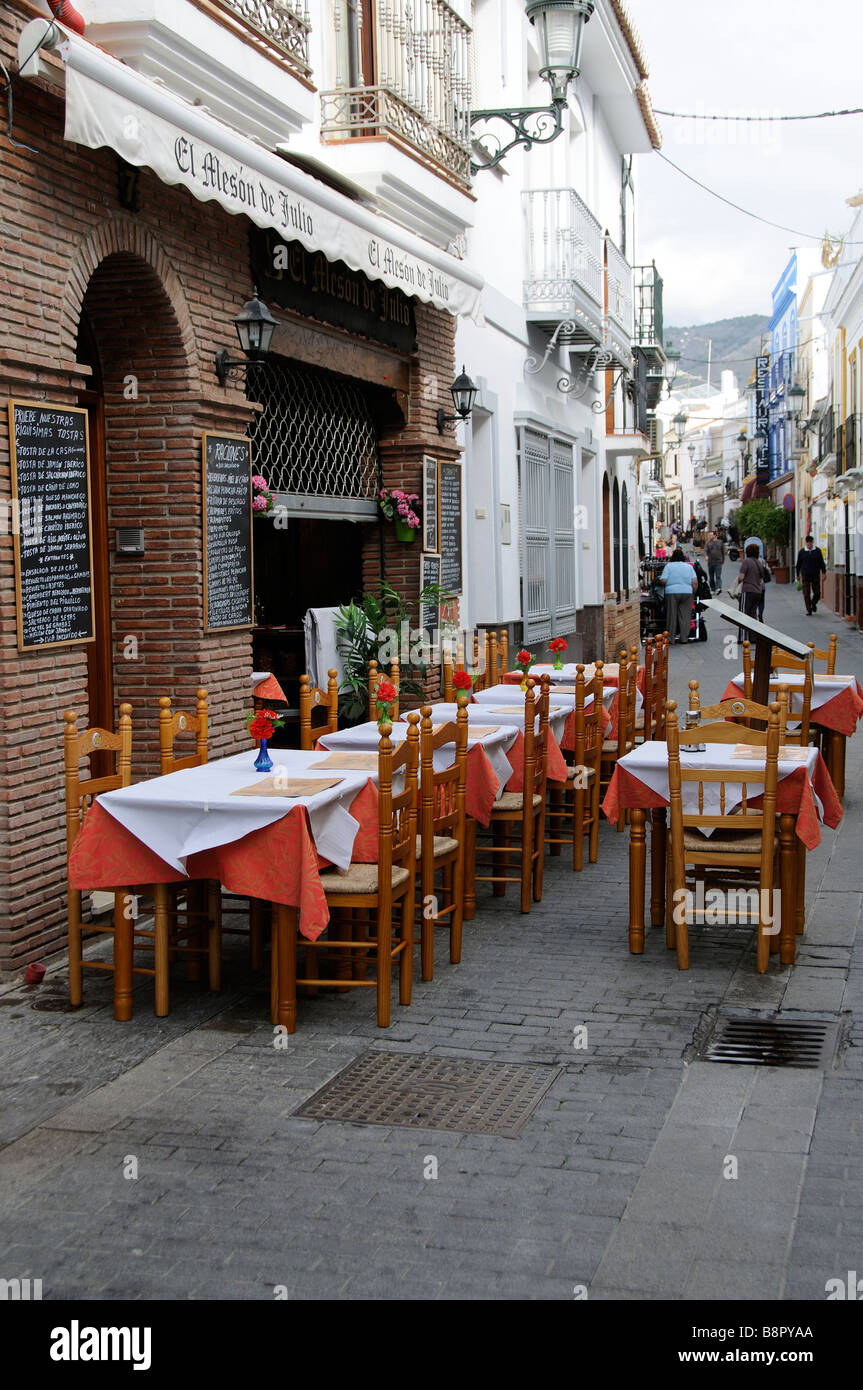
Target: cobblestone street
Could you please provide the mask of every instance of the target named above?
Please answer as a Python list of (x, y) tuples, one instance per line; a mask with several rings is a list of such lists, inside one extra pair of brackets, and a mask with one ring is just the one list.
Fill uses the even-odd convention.
[[(84, 1009), (64, 1012), (68, 976), (62, 963), (37, 988), (15, 984), (0, 993), (3, 1069), (0, 1168), (0, 1274), (43, 1279), (44, 1299), (271, 1299), (277, 1285), (293, 1298), (572, 1299), (582, 1285), (590, 1299), (824, 1299), (826, 1282), (859, 1268), (863, 1244), (863, 1012), (861, 738), (850, 740), (844, 822), (807, 859), (807, 927), (795, 965), (757, 976), (752, 931), (701, 927), (693, 933), (690, 971), (681, 974), (661, 932), (649, 929), (643, 958), (628, 954), (627, 931), (627, 835), (602, 823), (599, 863), (573, 876), (565, 858), (547, 860), (543, 902), (522, 918), (514, 898), (482, 897), (457, 968), (438, 950), (434, 982), (415, 982), (413, 1004), (378, 1031), (368, 990), (301, 998), (297, 1031), (284, 1049), (275, 1046), (267, 1011), (267, 979), (248, 977), (243, 944), (230, 946), (221, 996), (178, 982), (168, 1019), (158, 1020), (142, 987), (132, 1022), (118, 1025), (112, 1016), (110, 979), (87, 980)], [(321, 1122), (294, 1115), (303, 1102), (354, 1058), (370, 1050), (541, 1064), (561, 1070), (518, 1137)], [(827, 1018), (841, 1025), (837, 1060), (824, 1070), (782, 1070), (698, 1062), (694, 1053), (720, 1008), (732, 1006)], [(671, 694), (681, 702), (692, 676), (716, 699), (739, 665), (725, 640), (734, 633), (713, 616), (708, 643), (671, 649)], [(808, 618), (795, 588), (773, 584), (768, 591), (766, 622), (822, 646), (841, 620), (826, 612)], [(837, 671), (863, 672), (863, 635), (840, 631)], [(574, 1048), (574, 1028), (587, 1025), (587, 1049)], [(722, 1175), (727, 1155), (737, 1157), (737, 1180)], [(426, 1177), (429, 1156), (437, 1158), (437, 1178)]]

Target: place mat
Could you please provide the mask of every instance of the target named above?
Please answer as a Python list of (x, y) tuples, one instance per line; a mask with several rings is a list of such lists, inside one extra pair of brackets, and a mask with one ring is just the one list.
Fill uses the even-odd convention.
[(268, 776), (257, 783), (232, 792), (231, 796), (280, 797), (293, 798), (312, 796), (341, 783), (345, 779), (339, 778), (324, 779), (316, 778), (289, 778), (277, 785), (274, 776)]
[(551, 695), (571, 694), (573, 695), (576, 693), (576, 689), (575, 685), (556, 684), (551, 689)]
[(356, 752), (335, 750), (327, 757), (318, 762), (310, 764), (310, 770), (316, 770), (320, 768), (329, 768), (343, 770), (354, 770), (377, 771), (378, 767), (378, 754), (374, 752)]
[(853, 682), (856, 678), (850, 675), (820, 673), (816, 673), (812, 676), (815, 683), (828, 683), (842, 681), (846, 681)]
[(490, 708), (487, 712), (509, 715), (516, 713), (523, 717), (524, 713), (523, 705), (516, 701), (509, 705), (500, 707)]
[[(766, 748), (758, 745), (739, 744), (735, 746), (731, 756), (736, 759), (746, 759), (760, 761), (766, 760)], [(806, 747), (794, 746), (780, 746), (778, 756), (780, 761), (807, 762), (810, 750)]]
[(484, 738), (494, 734), (499, 731), (499, 726), (481, 726), (468, 724), (468, 740), (474, 739), (475, 740)]

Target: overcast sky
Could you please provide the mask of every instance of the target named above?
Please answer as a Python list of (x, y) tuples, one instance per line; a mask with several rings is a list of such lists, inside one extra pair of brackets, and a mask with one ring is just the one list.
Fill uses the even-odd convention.
[[(649, 87), (655, 107), (673, 111), (778, 115), (863, 106), (863, 6), (859, 0), (679, 0), (627, 0), (630, 13), (642, 36), (650, 70)], [(756, 125), (683, 121), (660, 115), (664, 154), (706, 184), (752, 211), (804, 233), (847, 232), (852, 214), (844, 201), (863, 187), (863, 115), (823, 121)], [(698, 324), (739, 314), (771, 312), (771, 293), (793, 245), (815, 246), (818, 242), (769, 228), (724, 206), (654, 156), (640, 156), (638, 260), (655, 260), (665, 283), (665, 322), (672, 324)]]

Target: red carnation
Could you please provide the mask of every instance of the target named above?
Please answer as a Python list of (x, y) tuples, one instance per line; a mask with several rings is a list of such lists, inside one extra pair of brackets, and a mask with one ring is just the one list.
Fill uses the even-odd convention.
[(395, 702), (398, 697), (398, 693), (394, 686), (389, 682), (385, 681), (381, 681), (378, 685), (376, 693), (376, 701), (380, 704), (387, 704)]
[(275, 731), (274, 724), (266, 716), (267, 711), (257, 715), (251, 721), (249, 725), (249, 732), (252, 739), (257, 741), (271, 738)]
[(549, 642), (549, 650), (555, 653), (567, 650), (568, 645), (565, 639), (561, 638), (556, 638)]
[(463, 689), (468, 690), (472, 689), (472, 677), (465, 671), (456, 671), (453, 677), (453, 687), (457, 689)]
[(524, 649), (517, 654), (517, 663), (522, 666), (529, 666), (533, 660), (533, 655)]

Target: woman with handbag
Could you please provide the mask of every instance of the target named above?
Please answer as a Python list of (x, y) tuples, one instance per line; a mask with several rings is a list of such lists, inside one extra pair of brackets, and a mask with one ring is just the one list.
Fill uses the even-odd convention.
[[(757, 545), (752, 543), (746, 547), (745, 557), (739, 572), (736, 588), (739, 595), (739, 608), (747, 616), (758, 619), (759, 609), (763, 612), (764, 592), (765, 581), (763, 571), (765, 567), (760, 559)], [(742, 631), (738, 630), (739, 643), (743, 640)]]

